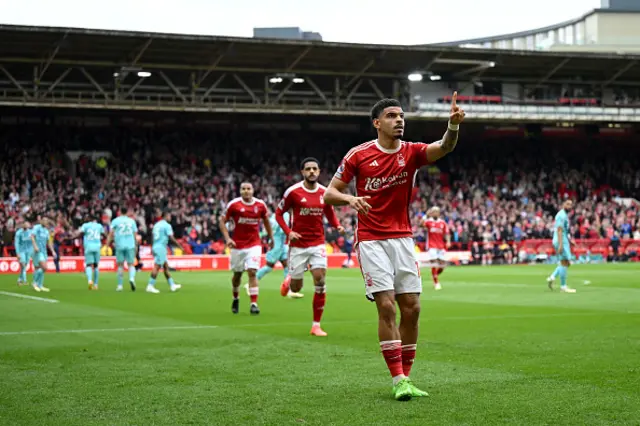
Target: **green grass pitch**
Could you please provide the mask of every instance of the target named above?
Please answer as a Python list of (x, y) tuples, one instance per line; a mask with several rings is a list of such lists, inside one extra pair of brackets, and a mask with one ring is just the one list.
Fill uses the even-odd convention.
[[(429, 391), (432, 396), (403, 403), (391, 399), (391, 380), (377, 343), (375, 306), (364, 299), (362, 281), (358, 270), (329, 270), (327, 279), (328, 293), (323, 326), (330, 336), (323, 339), (310, 336), (312, 285), (307, 275), (304, 300), (289, 300), (279, 296), (280, 271), (274, 271), (261, 282), (260, 317), (250, 317), (248, 295), (241, 293), (241, 314), (231, 315), (230, 273), (175, 273), (176, 281), (184, 285), (179, 293), (169, 293), (164, 277), (158, 279), (159, 296), (143, 292), (149, 274), (137, 274), (138, 292), (115, 293), (115, 274), (102, 274), (99, 292), (87, 291), (83, 275), (46, 275), (49, 294), (36, 293), (30, 288), (17, 288), (14, 276), (0, 275), (0, 396), (0, 424), (5, 425), (419, 425), (640, 425), (640, 264), (572, 266), (568, 277), (577, 295), (548, 291), (545, 280), (553, 266), (481, 267), (449, 268), (442, 276), (443, 291), (435, 292), (425, 269), (421, 335), (412, 377), (417, 385)], [(5, 292), (55, 299), (58, 303), (12, 297)]]

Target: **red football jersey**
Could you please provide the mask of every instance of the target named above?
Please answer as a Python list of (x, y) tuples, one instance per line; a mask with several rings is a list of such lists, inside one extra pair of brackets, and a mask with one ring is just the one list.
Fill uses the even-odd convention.
[[(326, 188), (318, 183), (315, 190), (310, 190), (305, 187), (303, 182), (299, 182), (286, 190), (282, 199), (280, 202), (276, 211), (276, 220), (287, 236), (292, 230), (300, 234), (301, 238), (294, 242), (290, 242), (290, 246), (303, 248), (317, 246), (325, 244), (325, 237), (323, 219), (325, 215), (332, 227), (337, 227), (340, 225), (332, 206), (324, 203), (324, 195)], [(292, 211), (291, 218), (291, 229), (285, 221), (283, 214), (288, 211)]]
[(415, 177), (419, 168), (428, 164), (426, 150), (428, 145), (423, 143), (414, 143), (402, 141), (397, 149), (389, 150), (382, 147), (374, 140), (355, 147), (347, 153), (337, 171), (334, 177), (346, 183), (356, 180), (356, 193), (358, 197), (371, 196), (367, 201), (373, 207), (366, 215), (358, 214), (357, 241), (377, 240), (413, 237), (409, 212), (409, 208)]
[(424, 221), (424, 225), (427, 230), (428, 234), (428, 249), (431, 249), (446, 250), (445, 237), (449, 232), (448, 225), (441, 219), (436, 220), (429, 218)]
[(227, 204), (224, 218), (226, 223), (231, 220), (235, 223), (235, 228), (233, 232), (233, 240), (235, 241), (237, 249), (243, 249), (261, 245), (261, 240), (259, 234), (260, 224), (261, 220), (267, 220), (268, 216), (268, 210), (265, 203), (262, 200), (255, 198), (249, 203), (244, 202), (241, 197), (234, 199)]

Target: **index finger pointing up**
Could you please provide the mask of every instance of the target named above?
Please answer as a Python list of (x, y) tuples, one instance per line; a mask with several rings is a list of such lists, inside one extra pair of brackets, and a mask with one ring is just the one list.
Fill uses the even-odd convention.
[(452, 108), (458, 107), (457, 106), (457, 91), (454, 91), (452, 98), (452, 100), (451, 104)]

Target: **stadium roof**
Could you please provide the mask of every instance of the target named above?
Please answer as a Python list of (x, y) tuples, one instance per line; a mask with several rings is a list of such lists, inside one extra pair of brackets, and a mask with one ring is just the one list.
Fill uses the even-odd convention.
[[(298, 40), (280, 40), (98, 30), (0, 25), (0, 65), (17, 64), (113, 67), (132, 66), (151, 69), (209, 71), (253, 72), (263, 74), (284, 72), (318, 75), (385, 77), (404, 77), (412, 71), (427, 71), (442, 75), (469, 75), (482, 68), (482, 79), (510, 81), (564, 80), (601, 83), (616, 79), (635, 84), (640, 81), (640, 55), (609, 53), (588, 53), (540, 52), (482, 49), (468, 49), (446, 46), (400, 46), (353, 44)], [(493, 62), (495, 67), (486, 67)]]
[(603, 8), (598, 8), (590, 11), (577, 18), (565, 21), (544, 27), (528, 30), (512, 33), (483, 37), (453, 41), (430, 44), (430, 46), (458, 46), (466, 44), (480, 44), (486, 42), (498, 41), (506, 39), (511, 39), (520, 38), (555, 30), (573, 25), (583, 21), (594, 14), (603, 13), (611, 13), (618, 14), (622, 13), (627, 14), (640, 14), (640, 10), (613, 9)]

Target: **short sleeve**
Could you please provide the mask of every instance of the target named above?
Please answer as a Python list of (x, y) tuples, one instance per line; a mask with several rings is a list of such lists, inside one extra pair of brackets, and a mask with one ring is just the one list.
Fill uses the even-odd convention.
[(223, 211), (223, 214), (225, 222), (229, 222), (230, 218), (231, 220), (232, 210), (230, 202), (229, 205), (228, 203)]
[(284, 213), (289, 211), (291, 207), (291, 196), (293, 192), (294, 191), (287, 190), (278, 205), (277, 209), (281, 211), (284, 215)]
[(268, 219), (268, 210), (265, 204), (261, 204), (262, 206), (262, 213), (261, 217), (264, 219)]
[(87, 224), (83, 224), (80, 228), (80, 232), (84, 233), (86, 232)]
[(418, 168), (430, 164), (427, 157), (427, 150), (428, 144), (420, 142), (410, 144), (411, 148), (412, 157), (415, 158), (415, 163)]
[(173, 236), (174, 234), (174, 232), (172, 226), (169, 224), (167, 224), (167, 235), (169, 236)]
[(134, 220), (132, 221), (133, 225), (133, 232), (136, 233), (138, 232), (137, 222)]
[(355, 154), (350, 154), (348, 153), (343, 159), (336, 172), (333, 178), (336, 178), (347, 184), (349, 184), (356, 175), (357, 164), (356, 161)]

